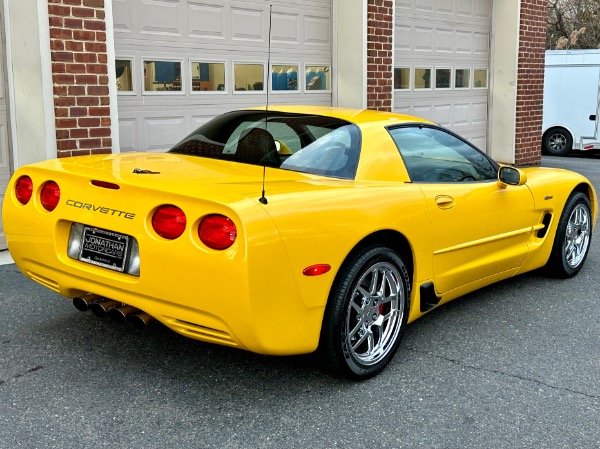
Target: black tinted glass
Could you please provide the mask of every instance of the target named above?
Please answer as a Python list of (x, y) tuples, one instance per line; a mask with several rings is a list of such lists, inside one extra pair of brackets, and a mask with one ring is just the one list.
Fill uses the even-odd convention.
[(389, 131), (401, 154), (412, 182), (468, 182), (497, 179), (497, 165), (487, 156), (466, 142), (440, 128), (414, 125), (395, 128)]
[(219, 116), (200, 127), (172, 148), (169, 152), (277, 168), (340, 178), (353, 179), (357, 168), (360, 149), (360, 132), (357, 126), (339, 119), (315, 115), (284, 113), (272, 111), (236, 111)]

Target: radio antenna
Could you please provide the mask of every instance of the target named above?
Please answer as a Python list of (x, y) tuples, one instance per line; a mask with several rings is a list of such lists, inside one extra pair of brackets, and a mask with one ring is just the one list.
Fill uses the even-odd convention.
[[(272, 6), (270, 3), (269, 8), (269, 20), (268, 39), (267, 76), (266, 106), (265, 111), (265, 131), (267, 131), (268, 120), (269, 102), (269, 94), (270, 86), (272, 83), (272, 78), (270, 62), (271, 58), (271, 42), (272, 20)], [(259, 202), (264, 205), (268, 204), (268, 201), (265, 195), (266, 163), (266, 158), (268, 149), (267, 146), (267, 140), (265, 140), (264, 147), (263, 169), (262, 184), (262, 195)]]

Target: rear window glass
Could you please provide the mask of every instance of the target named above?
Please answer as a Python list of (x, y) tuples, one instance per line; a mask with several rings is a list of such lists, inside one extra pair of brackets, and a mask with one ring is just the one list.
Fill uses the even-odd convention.
[(354, 179), (356, 172), (360, 149), (360, 132), (357, 126), (339, 119), (316, 115), (284, 113), (272, 111), (235, 111), (220, 116), (208, 122), (196, 130), (171, 149), (170, 153), (182, 154), (276, 168), (345, 179)]

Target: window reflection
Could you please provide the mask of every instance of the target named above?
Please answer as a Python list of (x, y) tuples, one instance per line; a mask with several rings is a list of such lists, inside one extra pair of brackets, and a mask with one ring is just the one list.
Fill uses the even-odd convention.
[(415, 89), (427, 89), (431, 88), (431, 68), (415, 68), (414, 83)]
[(330, 90), (330, 66), (318, 66), (306, 66), (306, 90), (311, 91)]
[(410, 88), (410, 68), (394, 68), (394, 89), (399, 90), (406, 90)]
[(299, 65), (273, 65), (271, 73), (271, 87), (273, 91), (298, 91), (298, 77)]
[(474, 87), (477, 88), (487, 88), (488, 76), (488, 70), (486, 69), (475, 69), (474, 72)]
[(455, 88), (459, 89), (462, 88), (469, 88), (470, 86), (470, 69), (456, 69), (455, 82)]
[(117, 59), (115, 62), (116, 76), (117, 91), (122, 92), (133, 92), (132, 73), (132, 60), (121, 60)]
[(235, 91), (264, 91), (264, 64), (238, 64), (240, 63), (234, 65), (234, 73)]
[(176, 91), (182, 91), (181, 80), (181, 63), (177, 61), (148, 61), (144, 61), (144, 91), (149, 92)]
[(204, 92), (225, 91), (225, 63), (191, 62), (192, 86), (192, 91)]
[(451, 69), (442, 68), (440, 69), (436, 69), (436, 89), (447, 89), (451, 88)]

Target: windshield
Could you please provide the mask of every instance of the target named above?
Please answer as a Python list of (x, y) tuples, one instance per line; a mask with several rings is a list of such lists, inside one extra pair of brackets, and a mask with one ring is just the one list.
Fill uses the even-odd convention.
[(354, 179), (358, 162), (360, 143), (360, 132), (357, 126), (342, 120), (324, 116), (267, 111), (235, 111), (217, 117), (198, 128), (170, 150), (170, 153), (182, 154), (276, 168), (339, 178)]

